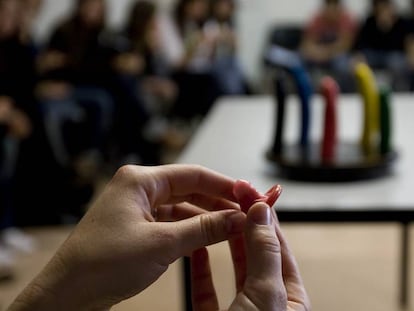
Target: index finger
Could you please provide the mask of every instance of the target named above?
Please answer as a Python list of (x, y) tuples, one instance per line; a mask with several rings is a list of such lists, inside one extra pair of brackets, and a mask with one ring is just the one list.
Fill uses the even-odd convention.
[[(200, 194), (222, 198), (235, 202), (237, 202), (233, 194), (233, 188), (235, 181), (229, 177), (201, 166), (193, 165), (176, 164), (174, 165), (165, 165), (154, 167), (137, 167), (136, 172), (138, 176), (139, 185), (145, 189), (150, 205), (157, 205), (166, 203), (171, 197), (186, 196), (193, 194)], [(149, 178), (143, 178), (144, 176)]]

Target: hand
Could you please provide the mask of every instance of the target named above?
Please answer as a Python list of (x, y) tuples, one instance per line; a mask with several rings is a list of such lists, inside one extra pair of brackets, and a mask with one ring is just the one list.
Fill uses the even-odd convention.
[(130, 53), (125, 53), (121, 54), (114, 58), (113, 65), (116, 71), (122, 74), (133, 75), (138, 75), (142, 73), (144, 71), (146, 64), (144, 57), (138, 53), (128, 52)]
[(240, 211), (232, 192), (234, 181), (215, 172), (197, 166), (173, 165), (172, 166), (146, 167), (126, 166), (120, 169), (43, 271), (26, 289), (17, 299), (10, 310), (103, 310), (139, 293), (159, 278), (175, 260), (205, 246), (239, 235), (243, 230), (245, 223), (245, 214)]
[(7, 96), (0, 96), (0, 124), (7, 124), (10, 118), (14, 108), (13, 101), (14, 100)]
[(31, 135), (32, 129), (32, 125), (30, 120), (28, 116), (22, 111), (18, 109), (14, 109), (14, 110), (11, 117), (9, 121), (9, 131), (11, 135), (19, 139), (24, 139)]
[[(236, 276), (236, 286), (238, 294), (228, 310), (256, 310), (305, 311), (310, 310), (310, 303), (306, 292), (295, 260), (280, 229), (275, 212), (265, 203), (259, 202), (250, 207), (247, 213), (247, 221), (244, 235), (232, 240), (230, 244)], [(207, 250), (203, 248), (193, 253), (192, 260), (192, 281), (193, 307), (195, 311), (211, 311), (219, 310), (219, 307), (212, 279)], [(246, 192), (242, 199), (241, 206), (245, 205), (247, 199), (252, 198), (252, 194), (259, 194), (253, 188)]]
[(51, 50), (41, 54), (38, 58), (36, 63), (38, 71), (42, 73), (53, 70), (64, 68), (68, 63), (68, 56), (64, 53), (59, 51), (55, 51)]

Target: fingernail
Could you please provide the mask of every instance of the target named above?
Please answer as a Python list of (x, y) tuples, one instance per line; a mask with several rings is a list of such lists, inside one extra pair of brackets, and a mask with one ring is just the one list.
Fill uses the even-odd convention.
[(228, 234), (240, 233), (244, 231), (244, 228), (246, 216), (244, 213), (240, 212), (235, 212), (231, 214), (226, 218), (226, 230)]
[(257, 224), (260, 225), (269, 225), (271, 222), (271, 215), (270, 208), (265, 205), (261, 205), (256, 207), (255, 208), (252, 212), (253, 212), (252, 217), (252, 221)]

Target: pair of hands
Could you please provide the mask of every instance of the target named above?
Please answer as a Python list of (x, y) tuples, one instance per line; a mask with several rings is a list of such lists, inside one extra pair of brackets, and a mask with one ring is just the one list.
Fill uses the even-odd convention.
[(126, 166), (120, 169), (103, 192), (45, 268), (14, 302), (9, 310), (105, 310), (118, 303), (141, 292), (159, 278), (175, 260), (192, 253), (193, 289), (195, 311), (210, 311), (219, 309), (212, 282), (206, 246), (226, 240), (230, 241), (236, 275), (238, 294), (229, 310), (309, 310), (309, 302), (294, 259), (280, 230), (274, 212), (264, 203), (254, 204), (246, 214), (242, 212), (233, 191), (235, 180), (198, 166), (172, 165), (171, 166), (149, 167)]

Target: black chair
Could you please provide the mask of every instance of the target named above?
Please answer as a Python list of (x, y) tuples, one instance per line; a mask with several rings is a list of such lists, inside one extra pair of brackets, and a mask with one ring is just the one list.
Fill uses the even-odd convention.
[(297, 50), (299, 47), (302, 39), (303, 31), (303, 26), (299, 24), (295, 24), (277, 24), (272, 27), (269, 32), (269, 36), (267, 42), (271, 45), (278, 45), (285, 48), (292, 50)]

